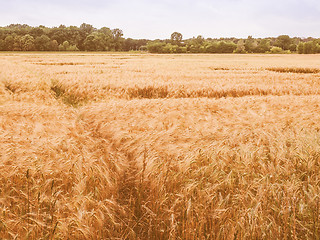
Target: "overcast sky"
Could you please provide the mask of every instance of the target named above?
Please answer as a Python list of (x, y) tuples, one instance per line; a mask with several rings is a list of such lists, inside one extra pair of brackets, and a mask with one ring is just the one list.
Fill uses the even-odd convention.
[(282, 34), (287, 34), (291, 36), (308, 37), (308, 36), (320, 38), (320, 0), (196, 0), (155, 0), (151, 1), (145, 0), (58, 0), (51, 1), (46, 0), (0, 0), (0, 26), (5, 26), (14, 23), (28, 24), (32, 26), (44, 25), (50, 27), (62, 24), (80, 26), (81, 23), (88, 23), (98, 28), (105, 26), (111, 28), (119, 28), (123, 30), (125, 37), (155, 39), (170, 38), (171, 33), (175, 31), (182, 33), (184, 38), (201, 35), (207, 38), (234, 37), (246, 37), (250, 34), (254, 37), (275, 37)]

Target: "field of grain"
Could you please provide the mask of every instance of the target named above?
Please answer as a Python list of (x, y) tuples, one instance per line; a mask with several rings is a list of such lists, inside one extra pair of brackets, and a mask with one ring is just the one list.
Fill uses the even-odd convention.
[(292, 239), (320, 239), (320, 55), (178, 55), (67, 53), (0, 53), (0, 239)]

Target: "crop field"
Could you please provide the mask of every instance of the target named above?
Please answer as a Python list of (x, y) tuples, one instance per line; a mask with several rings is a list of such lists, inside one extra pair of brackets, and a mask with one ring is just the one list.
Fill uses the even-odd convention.
[(320, 239), (320, 55), (235, 55), (187, 55), (68, 53), (4, 53), (0, 53), (0, 239), (220, 239)]

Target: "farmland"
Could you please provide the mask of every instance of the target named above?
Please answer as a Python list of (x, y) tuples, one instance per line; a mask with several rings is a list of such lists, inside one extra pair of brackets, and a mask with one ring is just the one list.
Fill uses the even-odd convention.
[(199, 55), (106, 54), (92, 53), (11, 53), (0, 53), (0, 239), (282, 239), (320, 239), (320, 55)]

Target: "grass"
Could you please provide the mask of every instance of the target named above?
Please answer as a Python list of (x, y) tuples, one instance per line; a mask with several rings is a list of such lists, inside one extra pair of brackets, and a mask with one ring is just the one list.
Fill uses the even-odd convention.
[[(317, 55), (153, 55), (118, 55), (82, 53), (74, 54), (27, 54), (7, 53), (0, 56), (0, 238), (7, 239), (293, 239), (320, 239), (320, 225), (320, 107), (318, 74), (279, 74), (265, 69), (274, 67), (319, 69), (320, 59)], [(32, 62), (45, 63), (82, 63), (86, 64), (38, 65)]]

